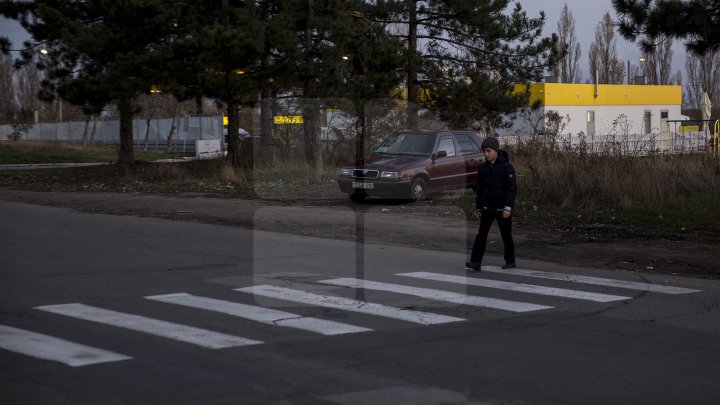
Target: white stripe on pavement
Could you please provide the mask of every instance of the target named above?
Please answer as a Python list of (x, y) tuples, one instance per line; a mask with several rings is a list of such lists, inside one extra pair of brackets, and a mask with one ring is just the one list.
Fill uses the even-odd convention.
[(133, 359), (132, 357), (96, 348), (75, 343), (54, 337), (12, 327), (0, 325), (0, 348), (37, 358), (60, 362), (73, 367)]
[(398, 293), (416, 296), (433, 300), (444, 301), (459, 304), (483, 307), (504, 310), (514, 312), (526, 312), (554, 308), (549, 306), (476, 296), (471, 296), (452, 292), (387, 283), (363, 280), (352, 278), (337, 278), (339, 279), (322, 280), (320, 283), (353, 288), (360, 288)]
[(598, 302), (610, 302), (631, 299), (631, 297), (620, 296), (566, 289), (549, 287), (511, 282), (475, 278), (464, 276), (449, 275), (429, 272), (413, 272), (409, 273), (401, 273), (396, 275), (421, 279), (484, 287), (529, 293)]
[(333, 296), (315, 294), (297, 290), (267, 285), (255, 286), (235, 289), (238, 291), (283, 300), (344, 310), (350, 312), (355, 312), (384, 317), (426, 325), (433, 324), (439, 324), (465, 320), (460, 318), (431, 313), (412, 310), (407, 310), (379, 304)]
[(371, 331), (372, 329), (311, 317), (305, 317), (301, 315), (273, 309), (239, 303), (197, 296), (185, 293), (170, 294), (144, 297), (148, 299), (218, 312), (267, 324), (295, 328), (327, 335), (335, 335)]
[(497, 266), (482, 266), (482, 271), (505, 274), (564, 281), (586, 284), (597, 285), (637, 290), (668, 294), (682, 294), (698, 292), (702, 290), (700, 290), (638, 282), (593, 277), (540, 271), (521, 269), (502, 269)]
[(57, 314), (128, 329), (193, 344), (212, 349), (259, 344), (263, 342), (245, 338), (229, 335), (193, 327), (140, 316), (113, 311), (76, 303), (40, 306), (37, 309)]

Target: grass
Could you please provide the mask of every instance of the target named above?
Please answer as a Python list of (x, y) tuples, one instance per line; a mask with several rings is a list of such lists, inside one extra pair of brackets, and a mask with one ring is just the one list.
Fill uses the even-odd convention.
[[(617, 157), (518, 149), (511, 151), (511, 160), (517, 171), (519, 191), (514, 214), (516, 224), (564, 232), (576, 238), (596, 239), (650, 235), (671, 238), (690, 233), (720, 237), (720, 162), (703, 155), (652, 157)], [(0, 186), (45, 190), (136, 192), (170, 194), (193, 192), (232, 197), (275, 199), (308, 203), (324, 200), (346, 201), (335, 184), (336, 168), (328, 166), (320, 173), (301, 163), (277, 162), (269, 166), (252, 169), (233, 168), (222, 159), (179, 163), (143, 163), (128, 167), (106, 166), (52, 170), (0, 171)], [(0, 143), (0, 161), (5, 162), (12, 153), (24, 156), (22, 163), (58, 161), (58, 156), (64, 156), (65, 161), (106, 161), (115, 159), (113, 148), (94, 148), (90, 150), (53, 144), (43, 146)], [(436, 196), (432, 201), (416, 204), (424, 210), (447, 206), (456, 206), (469, 213), (475, 204), (473, 194), (455, 194)]]
[(303, 163), (297, 162), (279, 162), (269, 166), (253, 168), (253, 188), (258, 197), (270, 199), (297, 199), (304, 200), (319, 199), (344, 198), (337, 188), (336, 180), (338, 169), (333, 166), (327, 166), (321, 171), (316, 170)]
[[(0, 141), (0, 164), (22, 164), (45, 163), (79, 163), (112, 162), (117, 161), (117, 149), (112, 146), (93, 146), (83, 147), (79, 145), (72, 145), (55, 142)], [(135, 159), (143, 161), (180, 157), (182, 154), (135, 150)]]

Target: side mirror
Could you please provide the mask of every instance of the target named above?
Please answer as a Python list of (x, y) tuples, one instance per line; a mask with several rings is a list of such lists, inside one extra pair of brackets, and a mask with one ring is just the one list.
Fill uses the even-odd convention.
[(437, 158), (442, 158), (447, 157), (447, 151), (443, 150), (439, 151), (438, 151), (435, 156)]

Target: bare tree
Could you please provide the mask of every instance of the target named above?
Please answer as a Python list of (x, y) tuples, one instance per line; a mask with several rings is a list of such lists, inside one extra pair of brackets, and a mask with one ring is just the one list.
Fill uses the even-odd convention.
[(644, 75), (647, 77), (647, 84), (662, 85), (671, 84), (673, 80), (671, 72), (671, 66), (673, 53), (672, 46), (673, 42), (671, 38), (666, 38), (663, 42), (656, 41), (657, 45), (653, 48), (653, 52), (649, 53), (643, 66)]
[(579, 66), (579, 61), (581, 54), (580, 43), (576, 40), (575, 31), (575, 20), (572, 13), (568, 8), (567, 4), (565, 4), (560, 18), (557, 23), (558, 45), (558, 50), (564, 55), (552, 69), (554, 75), (559, 78), (562, 83), (574, 83), (582, 81)]
[(165, 97), (161, 94), (154, 93), (150, 94), (144, 94), (139, 96), (136, 100), (136, 104), (142, 109), (140, 114), (145, 121), (144, 146), (144, 151), (148, 151), (149, 136), (153, 118), (156, 118), (162, 108), (162, 101)]
[(713, 106), (713, 117), (720, 116), (720, 80), (716, 80), (720, 75), (720, 51), (716, 51), (708, 53), (703, 56), (697, 56), (692, 53), (688, 53), (686, 63), (686, 69), (688, 82), (685, 87), (687, 91), (689, 105), (694, 110), (699, 111), (701, 102), (704, 92), (707, 92)]
[(597, 79), (599, 83), (610, 84), (622, 84), (625, 75), (623, 63), (618, 59), (616, 49), (616, 42), (614, 30), (615, 24), (610, 15), (607, 11), (595, 29), (595, 41), (590, 45), (589, 56), (589, 64), (590, 72), (593, 77), (597, 74)]
[(39, 71), (35, 65), (28, 64), (15, 72), (17, 88), (17, 101), (20, 110), (26, 114), (32, 113), (37, 109), (39, 114), (41, 109), (41, 104), (44, 106), (43, 110), (49, 109), (46, 103), (41, 103), (38, 97), (40, 90), (40, 83), (43, 77), (42, 72)]
[[(152, 120), (158, 118), (172, 118), (171, 125), (165, 138), (167, 151), (171, 152), (177, 130), (177, 123), (180, 115), (186, 114), (190, 111), (197, 111), (196, 100), (188, 100), (181, 102), (171, 94), (157, 91), (150, 94), (143, 94), (137, 98), (136, 103), (141, 109), (140, 114), (145, 121), (144, 150), (148, 150), (150, 132), (152, 125)], [(159, 128), (154, 128), (157, 133)]]
[(24, 65), (18, 69), (14, 65), (12, 57), (5, 55), (0, 55), (0, 119), (7, 121), (14, 121), (19, 120), (30, 122), (34, 120), (36, 110), (40, 120), (46, 119), (54, 113), (50, 111), (51, 105), (39, 99), (40, 84), (43, 78), (42, 72), (34, 65)]

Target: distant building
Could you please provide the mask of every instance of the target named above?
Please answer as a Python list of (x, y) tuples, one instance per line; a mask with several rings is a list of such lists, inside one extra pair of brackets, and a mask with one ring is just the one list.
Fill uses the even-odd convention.
[[(539, 109), (526, 108), (506, 118), (513, 125), (509, 128), (499, 128), (495, 131), (500, 135), (529, 135), (552, 132), (562, 135), (574, 135), (583, 134), (589, 136), (617, 133), (634, 134), (657, 134), (668, 130), (664, 123), (670, 120), (680, 120), (686, 118), (681, 115), (682, 97), (682, 87), (669, 85), (610, 85), (550, 83), (537, 83), (530, 86), (530, 104), (539, 103)], [(516, 85), (515, 92), (526, 92), (525, 85)]]

